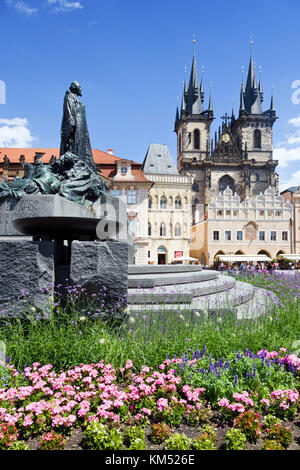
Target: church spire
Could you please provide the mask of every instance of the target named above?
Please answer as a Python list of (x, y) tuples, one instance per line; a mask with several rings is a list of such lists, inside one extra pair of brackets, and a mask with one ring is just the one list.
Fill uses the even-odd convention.
[(245, 92), (244, 96), (245, 110), (250, 114), (262, 114), (261, 101), (261, 96), (257, 84), (255, 70), (255, 66), (253, 60), (252, 48), (253, 40), (250, 43), (251, 48), (250, 55), (250, 60), (247, 79)]
[(189, 85), (186, 96), (186, 111), (190, 114), (199, 114), (202, 112), (201, 93), (199, 87), (196, 59), (195, 56), (195, 38), (193, 41), (193, 57)]

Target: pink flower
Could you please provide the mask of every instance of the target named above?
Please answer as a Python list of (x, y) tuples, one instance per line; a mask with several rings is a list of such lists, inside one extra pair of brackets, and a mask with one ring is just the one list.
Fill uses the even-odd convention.
[(159, 411), (163, 411), (163, 409), (168, 407), (169, 406), (168, 401), (168, 400), (164, 398), (160, 398), (157, 402), (157, 406), (159, 410)]
[(223, 407), (227, 407), (230, 403), (228, 399), (226, 398), (222, 398), (218, 403), (219, 406)]

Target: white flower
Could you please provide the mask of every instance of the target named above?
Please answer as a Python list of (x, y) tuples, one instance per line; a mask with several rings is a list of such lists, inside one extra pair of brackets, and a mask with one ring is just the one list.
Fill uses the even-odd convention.
[(129, 321), (128, 319), (129, 323), (133, 324), (134, 322), (135, 324), (135, 318), (133, 317), (129, 317)]
[(81, 321), (85, 321), (86, 319), (86, 317), (84, 316), (82, 316), (78, 319)]
[(100, 344), (104, 344), (106, 342), (105, 338), (101, 338), (99, 341)]

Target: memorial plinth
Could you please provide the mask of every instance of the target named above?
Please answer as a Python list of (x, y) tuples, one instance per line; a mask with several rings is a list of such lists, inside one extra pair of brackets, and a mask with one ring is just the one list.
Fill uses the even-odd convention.
[(67, 282), (85, 287), (87, 295), (105, 291), (104, 309), (109, 309), (111, 305), (123, 304), (127, 293), (128, 283), (128, 242), (126, 238), (126, 225), (122, 220), (122, 210), (120, 200), (109, 195), (103, 195), (91, 206), (82, 205), (57, 195), (23, 195), (20, 200), (7, 199), (0, 204), (0, 263), (2, 275), (0, 286), (0, 315), (4, 316), (9, 313), (20, 314), (36, 309), (48, 313), (53, 296), (53, 286), (59, 284), (62, 293)]

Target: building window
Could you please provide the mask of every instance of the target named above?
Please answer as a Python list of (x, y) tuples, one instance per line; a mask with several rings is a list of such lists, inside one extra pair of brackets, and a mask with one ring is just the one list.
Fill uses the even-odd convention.
[(128, 204), (136, 204), (136, 191), (134, 190), (128, 190), (127, 199)]
[(175, 227), (175, 237), (180, 237), (181, 235), (181, 226), (180, 224), (176, 224)]
[(199, 129), (195, 129), (194, 132), (194, 149), (200, 149), (200, 133)]
[(223, 211), (222, 210), (218, 210), (217, 213), (218, 216), (222, 216), (223, 215)]
[(166, 226), (163, 222), (160, 227), (160, 235), (161, 237), (165, 237), (166, 235)]
[(162, 196), (160, 200), (160, 208), (162, 209), (166, 209), (167, 207), (167, 200), (165, 196)]
[(263, 217), (264, 215), (264, 210), (260, 210), (259, 213), (259, 215)]
[(230, 210), (226, 210), (226, 216), (230, 216), (231, 215), (231, 211)]
[(151, 256), (151, 252), (152, 251), (148, 250), (148, 258), (152, 257)]
[(287, 231), (283, 231), (282, 234), (282, 241), (288, 241), (288, 232)]
[(130, 220), (128, 223), (128, 235), (132, 238), (134, 238), (136, 233), (137, 224), (136, 220)]
[(152, 207), (152, 200), (150, 196), (148, 198), (148, 208), (151, 209)]
[(152, 231), (151, 226), (150, 222), (149, 224), (148, 222), (148, 236), (151, 236)]
[(270, 240), (272, 241), (276, 241), (276, 231), (271, 231), (270, 234)]
[(281, 217), (282, 215), (282, 214), (281, 210), (276, 210), (275, 213), (276, 216)]
[(120, 195), (120, 190), (112, 190), (111, 193), (112, 196), (115, 197), (119, 197)]
[(231, 241), (231, 231), (225, 231), (225, 241)]
[(213, 231), (213, 240), (215, 241), (219, 241), (219, 231)]
[(265, 241), (265, 231), (259, 231), (259, 241)]
[(261, 148), (261, 131), (259, 129), (255, 129), (254, 134), (254, 148), (262, 149)]
[(236, 237), (237, 241), (242, 241), (243, 239), (243, 232), (241, 231), (237, 231), (236, 233)]
[(181, 209), (182, 207), (181, 199), (178, 195), (175, 200), (175, 209)]

